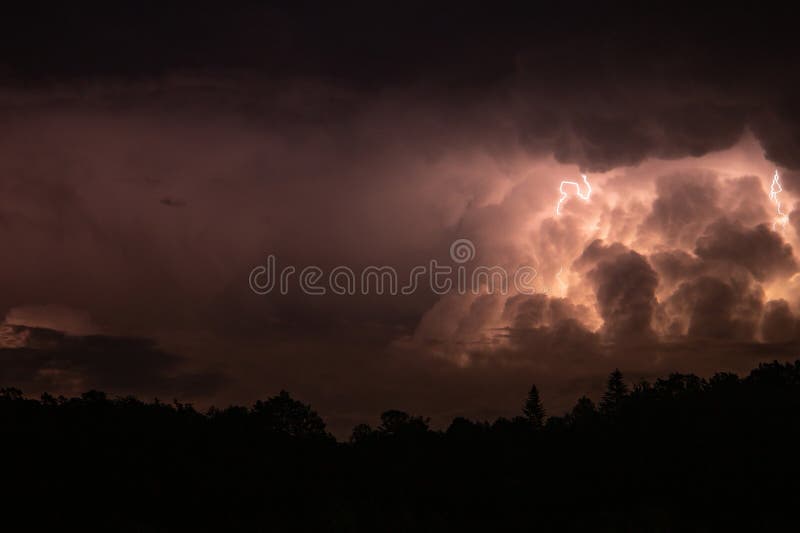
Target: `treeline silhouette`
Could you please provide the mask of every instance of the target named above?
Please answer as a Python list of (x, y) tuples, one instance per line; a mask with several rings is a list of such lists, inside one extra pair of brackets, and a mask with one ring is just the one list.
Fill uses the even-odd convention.
[(2, 522), (21, 520), (27, 530), (79, 528), (108, 531), (378, 531), (548, 530), (641, 531), (775, 529), (795, 517), (800, 437), (800, 362), (762, 364), (745, 378), (722, 372), (708, 379), (678, 373), (657, 381), (628, 384), (618, 370), (610, 374), (605, 392), (596, 404), (585, 396), (564, 416), (547, 416), (535, 385), (521, 402), (521, 415), (488, 422), (456, 418), (444, 432), (431, 430), (428, 419), (397, 410), (383, 412), (378, 426), (357, 425), (349, 442), (336, 442), (317, 413), (285, 392), (249, 407), (212, 408), (203, 414), (185, 403), (143, 402), (132, 397), (112, 398), (94, 390), (76, 398), (27, 398), (16, 388), (0, 389), (0, 441), (2, 445)]

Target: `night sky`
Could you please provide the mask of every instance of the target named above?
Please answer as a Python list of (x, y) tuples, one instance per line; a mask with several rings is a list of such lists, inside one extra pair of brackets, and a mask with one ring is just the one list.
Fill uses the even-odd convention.
[[(560, 414), (584, 394), (597, 396), (609, 371), (617, 367), (633, 380), (680, 372), (745, 371), (764, 361), (795, 359), (800, 351), (800, 207), (800, 79), (796, 17), (761, 3), (705, 10), (669, 3), (603, 5), (554, 2), (520, 8), (482, 3), (444, 5), (306, 4), (121, 2), (98, 5), (27, 3), (5, 8), (0, 20), (0, 329), (0, 384), (32, 393), (77, 394), (90, 389), (211, 406), (253, 402), (285, 389), (315, 407), (338, 435), (392, 407), (430, 415), (435, 425), (459, 415), (483, 419), (512, 413), (535, 381), (551, 413)], [(274, 254), (280, 267), (392, 266), (405, 278), (414, 265), (451, 264), (450, 245), (467, 238), (477, 251), (468, 266), (533, 267), (536, 293), (436, 294), (425, 286), (409, 295), (306, 295), (294, 284), (286, 294), (256, 295), (247, 282), (252, 270)], [(572, 188), (556, 214), (563, 179), (583, 185), (581, 173), (593, 187), (585, 201)]]

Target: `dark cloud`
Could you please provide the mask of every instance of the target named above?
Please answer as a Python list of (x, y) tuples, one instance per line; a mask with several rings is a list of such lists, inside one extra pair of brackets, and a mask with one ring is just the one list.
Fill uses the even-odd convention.
[(549, 326), (545, 326), (516, 329), (511, 329), (508, 333), (512, 348), (508, 350), (500, 350), (499, 355), (499, 361), (509, 361), (518, 363), (527, 360), (534, 367), (550, 367), (550, 371), (560, 368), (566, 369), (578, 364), (587, 364), (602, 353), (599, 336), (586, 328), (578, 321), (573, 319), (561, 319)]
[(72, 394), (91, 389), (102, 390), (110, 393), (150, 395), (195, 399), (213, 394), (223, 381), (222, 375), (212, 372), (191, 372), (185, 369), (182, 359), (158, 348), (153, 340), (138, 338), (124, 338), (95, 335), (89, 336), (70, 336), (54, 330), (21, 326), (4, 326), (25, 341), (12, 348), (0, 347), (0, 382), (22, 388), (30, 393), (45, 392), (56, 394)]
[(748, 279), (731, 279), (727, 281), (708, 276), (701, 276), (696, 279), (682, 283), (676, 291), (666, 300), (665, 305), (674, 322), (668, 326), (667, 332), (684, 334), (691, 339), (709, 339), (747, 341), (755, 340), (763, 308), (763, 292), (759, 286), (751, 286)]
[(662, 284), (672, 285), (688, 278), (694, 278), (701, 274), (705, 267), (704, 262), (688, 252), (681, 250), (669, 250), (671, 251), (658, 252), (650, 256), (649, 260), (658, 274)]
[(603, 95), (603, 101), (589, 110), (579, 112), (570, 117), (568, 132), (558, 138), (553, 149), (556, 157), (559, 161), (575, 163), (590, 171), (603, 171), (620, 166), (634, 165), (648, 157), (671, 158), (701, 155), (733, 145), (745, 131), (745, 110), (739, 107), (721, 105), (714, 101), (714, 96), (699, 97), (690, 102), (653, 99), (631, 100), (624, 89), (616, 92), (612, 89)]
[(593, 268), (599, 263), (603, 261), (611, 261), (622, 255), (627, 254), (630, 250), (623, 244), (616, 242), (607, 245), (600, 239), (595, 239), (589, 245), (585, 247), (580, 256), (573, 262), (573, 267), (583, 271), (587, 271)]
[(554, 324), (569, 319), (577, 319), (587, 311), (565, 298), (552, 298), (543, 294), (526, 295), (521, 293), (506, 299), (503, 311), (503, 317), (510, 321), (514, 330), (522, 330)]
[(635, 252), (631, 251), (609, 260), (602, 261), (587, 275), (595, 286), (598, 309), (604, 321), (603, 331), (610, 339), (618, 343), (640, 342), (654, 337), (652, 321), (656, 305), (655, 290), (658, 284), (658, 278), (655, 272), (644, 257)]
[(668, 244), (691, 245), (709, 222), (719, 216), (721, 210), (717, 204), (719, 192), (716, 176), (710, 173), (687, 173), (659, 177), (656, 182), (656, 198), (653, 202), (651, 213), (642, 225), (641, 232), (655, 232), (660, 240)]
[[(753, 122), (752, 126), (764, 148), (766, 157), (786, 167), (793, 169), (800, 169), (800, 144), (800, 107), (794, 94), (782, 94), (774, 101), (771, 106), (759, 113)], [(791, 181), (796, 185), (800, 183), (796, 179)]]
[(763, 318), (761, 325), (761, 336), (764, 341), (769, 342), (785, 342), (796, 340), (798, 332), (797, 325), (797, 321), (792, 312), (787, 301), (782, 300), (772, 300), (766, 303)]
[[(768, 156), (784, 166), (798, 168), (794, 141), (800, 120), (794, 98), (797, 75), (790, 67), (799, 52), (789, 15), (774, 7), (757, 11), (732, 6), (704, 12), (689, 4), (655, 8), (630, 2), (612, 7), (586, 3), (491, 10), (482, 5), (400, 6), (379, 10), (367, 3), (336, 7), (224, 5), (204, 2), (178, 2), (167, 9), (160, 5), (123, 2), (114, 9), (95, 7), (77, 16), (67, 7), (48, 6), (45, 17), (40, 9), (19, 3), (7, 11), (1, 38), (0, 79), (8, 85), (48, 86), (105, 79), (118, 95), (127, 81), (144, 81), (149, 97), (163, 98), (161, 81), (174, 73), (199, 72), (214, 82), (204, 84), (204, 97), (220, 108), (244, 111), (251, 117), (271, 108), (270, 117), (300, 118), (261, 86), (264, 80), (305, 80), (324, 93), (321, 104), (308, 101), (304, 112), (318, 123), (356, 113), (379, 96), (419, 91), (416, 100), (433, 99), (440, 110), (449, 106), (455, 123), (477, 121), (496, 131), (513, 125), (511, 139), (593, 171), (641, 162), (648, 157), (674, 158), (700, 155), (733, 145), (749, 126), (764, 143)], [(193, 99), (184, 94), (174, 100), (183, 108)], [(357, 102), (340, 96), (350, 91), (358, 93)]]
[(799, 269), (791, 246), (776, 232), (771, 230), (767, 224), (761, 224), (749, 229), (740, 223), (723, 218), (711, 224), (697, 242), (694, 252), (697, 256), (706, 261), (721, 261), (746, 268), (757, 280), (764, 281), (778, 275), (791, 276)]

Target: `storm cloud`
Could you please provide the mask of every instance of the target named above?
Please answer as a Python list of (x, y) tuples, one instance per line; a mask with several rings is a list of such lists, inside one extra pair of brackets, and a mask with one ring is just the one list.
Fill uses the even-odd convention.
[[(490, 13), (481, 7), (358, 6), (309, 9), (244, 5), (223, 10), (214, 2), (163, 6), (135, 3), (89, 9), (75, 17), (73, 7), (53, 6), (45, 24), (38, 9), (18, 5), (5, 17), (0, 39), (0, 243), (0, 315), (5, 316), (0, 384), (55, 391), (93, 387), (129, 393), (187, 396), (203, 403), (251, 402), (285, 388), (306, 399), (341, 429), (392, 406), (437, 416), (504, 414), (535, 380), (554, 412), (593, 390), (614, 366), (641, 378), (662, 371), (744, 370), (762, 358), (795, 356), (800, 293), (797, 286), (799, 127), (794, 19), (785, 13), (731, 6), (707, 16), (688, 6), (537, 6)], [(280, 266), (360, 269), (370, 265), (392, 267), (403, 276), (432, 260), (456, 268), (448, 249), (455, 239), (469, 239), (477, 253), (464, 267), (535, 268), (535, 294), (476, 292), (440, 295), (423, 286), (411, 295), (253, 294), (247, 284), (249, 271), (274, 253)], [(590, 200), (569, 196), (556, 216), (561, 180), (578, 181), (584, 172), (593, 188)], [(775, 169), (782, 176), (781, 208), (768, 194)]]

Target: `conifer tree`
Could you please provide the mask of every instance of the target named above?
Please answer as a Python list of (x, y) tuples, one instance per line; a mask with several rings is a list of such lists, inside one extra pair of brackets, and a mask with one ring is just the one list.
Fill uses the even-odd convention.
[(523, 413), (528, 420), (537, 430), (544, 426), (546, 415), (545, 410), (541, 401), (538, 390), (535, 384), (531, 386), (531, 388), (523, 408)]
[(628, 395), (628, 388), (623, 379), (623, 374), (616, 368), (609, 376), (606, 390), (603, 395), (600, 405), (600, 409), (605, 415), (614, 414), (618, 411), (621, 404)]

